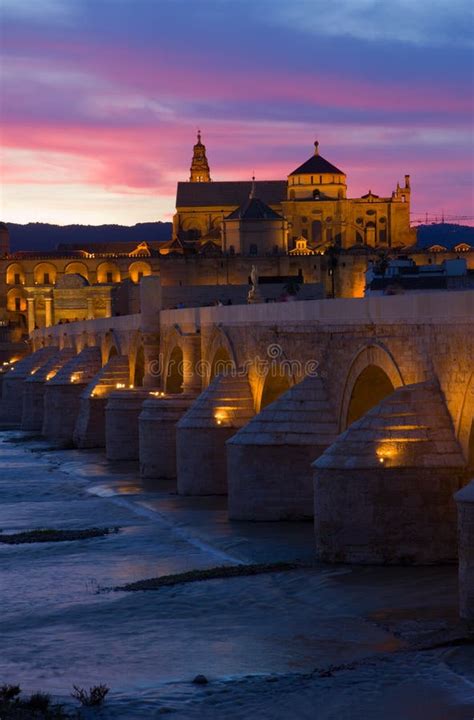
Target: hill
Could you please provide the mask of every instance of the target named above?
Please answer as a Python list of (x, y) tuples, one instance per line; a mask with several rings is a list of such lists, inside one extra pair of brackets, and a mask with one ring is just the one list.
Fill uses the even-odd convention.
[(435, 244), (439, 244), (449, 249), (462, 242), (466, 242), (474, 247), (474, 227), (469, 226), (445, 223), (437, 223), (439, 224), (420, 225), (417, 229), (417, 247), (426, 248)]
[[(61, 226), (43, 223), (30, 223), (25, 225), (12, 223), (7, 223), (10, 233), (11, 251), (24, 250), (53, 250), (61, 243), (68, 244), (98, 242), (124, 242), (161, 241), (170, 240), (172, 233), (172, 222), (160, 222), (140, 223), (133, 226), (109, 225), (92, 226), (88, 225), (76, 225)], [(417, 245), (422, 248), (435, 244), (440, 244), (450, 249), (460, 242), (466, 242), (474, 246), (474, 227), (462, 225), (443, 223), (420, 225), (417, 229)]]
[(61, 226), (43, 223), (33, 223), (25, 224), (7, 223), (10, 234), (10, 242), (11, 252), (22, 250), (53, 250), (61, 243), (71, 244), (85, 242), (123, 242), (161, 241), (170, 240), (172, 232), (172, 222), (151, 222), (149, 223), (139, 223), (133, 226), (109, 225), (92, 226), (88, 225), (73, 225)]

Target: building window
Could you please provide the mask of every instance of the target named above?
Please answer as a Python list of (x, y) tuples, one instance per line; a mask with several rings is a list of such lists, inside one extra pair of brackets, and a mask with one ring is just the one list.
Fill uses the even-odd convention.
[(320, 184), (324, 183), (323, 182), (323, 178), (321, 174), (319, 180)]
[(43, 275), (43, 284), (45, 285), (49, 285), (50, 283), (50, 276), (48, 272), (45, 272)]
[(141, 280), (144, 275), (143, 271), (139, 271), (137, 274), (137, 281), (139, 284)]
[(320, 198), (320, 190), (317, 189), (313, 191), (313, 199), (315, 200), (319, 200)]
[(301, 220), (303, 223), (307, 223), (308, 219), (307, 216), (303, 216), (302, 215)]
[(319, 220), (314, 220), (312, 223), (312, 241), (313, 243), (317, 243), (321, 242), (322, 238), (322, 222)]
[(311, 176), (311, 184), (314, 184), (314, 176)]
[(15, 297), (15, 309), (16, 311), (20, 311), (21, 309), (21, 298), (17, 297)]
[(386, 244), (387, 242), (387, 232), (386, 228), (382, 228), (379, 232), (379, 242), (382, 244)]
[(254, 256), (258, 255), (258, 246), (255, 244), (251, 244), (249, 248), (249, 255)]
[(107, 271), (106, 276), (106, 282), (108, 283), (112, 283), (113, 281), (113, 273), (109, 271)]
[(19, 273), (15, 273), (14, 276), (14, 284), (18, 285), (21, 284), (20, 275)]

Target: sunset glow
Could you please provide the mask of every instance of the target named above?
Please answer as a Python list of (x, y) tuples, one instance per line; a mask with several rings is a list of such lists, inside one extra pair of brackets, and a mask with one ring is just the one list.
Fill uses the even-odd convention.
[(241, 0), (171, 0), (124, 2), (120, 0), (6, 0), (2, 3), (3, 55), (1, 66), (2, 173), (1, 218), (7, 222), (106, 223), (126, 224), (172, 218), (176, 181), (188, 179), (192, 147), (197, 127), (201, 127), (214, 180), (248, 179), (254, 171), (258, 179), (282, 179), (310, 155), (314, 138), (319, 138), (323, 155), (347, 173), (349, 197), (369, 191), (388, 196), (406, 172), (412, 175), (414, 220), (428, 213), (468, 217), (472, 214), (472, 62), (470, 6), (467, 2), (410, 3), (400, 0), (390, 4), (343, 0), (334, 9), (319, 1)]

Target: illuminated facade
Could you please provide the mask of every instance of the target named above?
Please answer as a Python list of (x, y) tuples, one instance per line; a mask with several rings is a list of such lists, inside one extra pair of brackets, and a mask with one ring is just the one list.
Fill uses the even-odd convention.
[[(278, 239), (269, 248), (268, 241), (250, 244), (254, 255), (284, 254), (302, 247), (298, 240), (306, 240), (305, 249), (320, 252), (334, 244), (345, 250), (355, 246), (371, 248), (394, 248), (413, 245), (416, 240), (415, 231), (410, 228), (410, 177), (406, 174), (403, 187), (398, 184), (390, 197), (380, 197), (371, 191), (359, 198), (347, 198), (347, 175), (320, 155), (318, 141), (312, 156), (289, 174), (286, 180), (260, 181), (251, 183), (242, 181), (228, 182), (212, 181), (204, 146), (199, 133), (198, 142), (194, 147), (189, 182), (178, 182), (176, 212), (173, 222), (173, 237), (185, 248), (192, 246), (199, 251), (205, 251), (210, 243), (225, 252), (247, 253), (249, 243), (236, 239), (235, 228), (232, 224), (248, 203), (249, 195), (258, 200), (279, 217), (281, 231), (287, 235), (285, 240)], [(236, 243), (229, 243), (229, 227)]]
[(0, 261), (0, 321), (14, 327), (13, 336), (19, 336), (37, 327), (48, 326), (62, 322), (107, 317), (113, 314), (125, 314), (137, 310), (135, 299), (138, 295), (138, 287), (141, 277), (159, 272), (159, 243), (98, 243), (60, 246), (54, 251), (24, 251), (8, 254), (8, 235), (3, 244), (6, 251)]

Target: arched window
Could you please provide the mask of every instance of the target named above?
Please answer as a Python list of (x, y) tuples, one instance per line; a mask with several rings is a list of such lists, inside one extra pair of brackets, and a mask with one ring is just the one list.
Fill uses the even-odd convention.
[(97, 283), (117, 283), (121, 281), (121, 276), (120, 271), (118, 267), (115, 263), (109, 262), (102, 262), (97, 268)]
[(152, 271), (150, 266), (147, 262), (141, 261), (137, 261), (132, 263), (129, 267), (129, 275), (131, 280), (135, 283), (139, 283), (142, 277), (151, 275)]
[(321, 241), (322, 229), (322, 224), (320, 220), (314, 220), (312, 223), (312, 239), (313, 243), (318, 243)]
[(38, 264), (34, 269), (34, 280), (35, 284), (42, 285), (46, 285), (55, 284), (56, 280), (56, 267), (51, 263), (42, 262)]
[(6, 276), (6, 283), (10, 285), (25, 285), (25, 274), (21, 264), (15, 263), (7, 267)]

